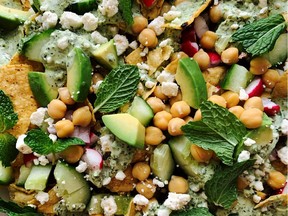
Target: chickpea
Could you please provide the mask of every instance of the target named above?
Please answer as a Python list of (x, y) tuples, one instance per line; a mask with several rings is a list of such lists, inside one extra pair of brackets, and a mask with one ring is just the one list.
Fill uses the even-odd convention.
[(262, 124), (262, 120), (263, 112), (257, 108), (252, 108), (244, 110), (240, 116), (240, 120), (246, 127), (250, 129), (254, 129), (260, 127)]
[(172, 115), (172, 117), (176, 117), (183, 118), (189, 115), (191, 110), (189, 105), (184, 101), (179, 101), (177, 102), (176, 102), (171, 106), (171, 110), (170, 111)]
[(171, 106), (176, 102), (183, 100), (182, 99), (182, 95), (181, 91), (178, 91), (178, 92), (177, 96), (170, 98), (169, 102)]
[(167, 104), (166, 103), (165, 108), (164, 110), (170, 113), (171, 106), (169, 105), (171, 104)]
[(190, 148), (190, 152), (193, 158), (198, 162), (200, 162), (209, 163), (209, 162), (213, 155), (213, 151), (211, 150), (206, 150), (194, 144), (192, 144)]
[(194, 120), (191, 116), (186, 116), (184, 119), (185, 122), (187, 123)]
[(67, 109), (67, 105), (66, 107), (65, 103), (58, 99), (53, 99), (47, 106), (48, 110), (48, 114), (51, 118), (56, 119), (60, 119), (64, 117), (66, 113)]
[(95, 84), (99, 81), (100, 81), (104, 80), (104, 78), (102, 74), (98, 73), (94, 73), (92, 76), (92, 83)]
[(146, 128), (145, 133), (145, 144), (150, 145), (157, 145), (159, 144), (166, 138), (163, 133), (158, 127), (150, 126)]
[(68, 105), (72, 105), (76, 102), (71, 98), (71, 95), (67, 87), (62, 87), (58, 89), (59, 97), (59, 99), (63, 102)]
[(222, 62), (226, 64), (231, 65), (238, 62), (239, 53), (238, 49), (234, 47), (229, 47), (231, 48), (228, 48), (221, 53), (221, 58)]
[(261, 75), (267, 72), (268, 68), (271, 67), (271, 63), (266, 59), (263, 57), (255, 57), (257, 58), (253, 58), (250, 62), (250, 68), (249, 70), (252, 74), (257, 75)]
[(156, 97), (149, 97), (146, 101), (152, 109), (154, 113), (154, 114), (161, 111), (165, 109), (165, 105), (161, 99)]
[(188, 181), (184, 178), (180, 176), (178, 176), (172, 175), (171, 178), (170, 182), (169, 180), (168, 188), (169, 192), (172, 192), (179, 193), (183, 194), (188, 192), (189, 186)]
[(263, 102), (262, 101), (261, 97), (253, 96), (255, 97), (252, 97), (245, 101), (244, 106), (243, 105), (244, 109), (257, 108), (262, 111), (264, 110)]
[(172, 119), (172, 115), (168, 112), (163, 110), (159, 112), (154, 115), (153, 122), (155, 126), (162, 130), (167, 130), (168, 128), (168, 124), (171, 119)]
[(276, 190), (281, 188), (284, 187), (286, 180), (286, 178), (281, 172), (277, 171), (271, 171), (269, 174), (268, 178), (267, 183), (272, 189)]
[(156, 186), (153, 184), (152, 179), (146, 179), (146, 180), (139, 182), (136, 184), (136, 191), (140, 194), (144, 196), (148, 199), (152, 198), (153, 197), (156, 190)]
[(158, 99), (159, 98), (164, 101), (168, 99), (168, 97), (162, 93), (161, 86), (156, 86), (153, 93), (154, 93), (154, 97), (155, 95)]
[(201, 49), (196, 53), (194, 54), (193, 58), (198, 64), (201, 70), (205, 70), (209, 67), (210, 63), (210, 58), (208, 54), (202, 49)]
[(92, 119), (92, 115), (88, 106), (84, 106), (75, 110), (72, 115), (73, 123), (75, 125), (77, 125), (83, 127), (87, 127), (90, 123)]
[(226, 101), (226, 107), (229, 108), (230, 108), (237, 105), (239, 102), (240, 101), (239, 96), (236, 92), (231, 91), (227, 91), (225, 92), (221, 95)]
[(201, 110), (199, 109), (195, 112), (194, 117), (194, 121), (200, 121), (202, 118)]
[(170, 135), (175, 136), (182, 135), (183, 133), (183, 131), (181, 129), (182, 126), (186, 124), (185, 120), (184, 120), (180, 118), (177, 117), (173, 118), (169, 121), (168, 126), (168, 131)]
[(274, 88), (275, 84), (280, 80), (280, 75), (277, 70), (269, 69), (268, 68), (267, 72), (262, 75), (262, 80), (264, 84), (267, 88), (272, 88), (270, 89)]
[(218, 37), (216, 33), (212, 31), (206, 31), (202, 36), (200, 40), (200, 42), (201, 46), (205, 49), (213, 49), (215, 45), (216, 41)]
[(213, 103), (223, 107), (226, 108), (226, 105), (227, 103), (224, 97), (217, 95), (213, 95), (209, 97), (208, 100), (209, 101), (211, 101)]
[(219, 5), (215, 5), (211, 7), (209, 11), (209, 17), (211, 21), (211, 22), (216, 23), (217, 23), (222, 19), (223, 15), (221, 9)]
[(245, 178), (241, 176), (240, 175), (237, 179), (237, 188), (239, 191), (243, 191), (249, 184), (248, 180)]
[(132, 172), (132, 176), (137, 179), (141, 181), (142, 181), (148, 178), (150, 174), (151, 170), (150, 166), (145, 162), (137, 162), (133, 167)]
[(74, 145), (70, 146), (61, 152), (60, 151), (59, 156), (65, 160), (67, 162), (72, 164), (78, 162), (81, 158), (84, 153), (84, 148), (82, 146), (78, 145)]
[(58, 121), (55, 125), (55, 127), (57, 135), (59, 138), (63, 138), (68, 137), (72, 135), (74, 131), (74, 124), (69, 120), (62, 120)]
[(231, 113), (233, 113), (239, 120), (242, 113), (244, 110), (245, 109), (241, 106), (234, 106), (228, 109)]
[(147, 18), (143, 17), (145, 16), (138, 15), (140, 16), (135, 16), (133, 19), (133, 23), (131, 27), (132, 32), (138, 34), (144, 29), (148, 26), (148, 22)]
[(144, 46), (149, 47), (155, 47), (155, 46), (157, 39), (156, 34), (152, 29), (146, 28), (144, 29), (143, 29), (140, 33), (138, 37), (138, 41)]

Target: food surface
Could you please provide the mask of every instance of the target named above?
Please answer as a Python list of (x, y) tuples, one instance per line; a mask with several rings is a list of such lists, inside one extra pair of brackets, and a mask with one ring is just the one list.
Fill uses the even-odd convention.
[(159, 0), (0, 0), (0, 187), (8, 191), (8, 198), (0, 194), (0, 212), (10, 215), (68, 215), (110, 216), (114, 215), (137, 216), (210, 216), (238, 215), (243, 216), (284, 216), (288, 214), (288, 188), (287, 184), (288, 148), (287, 144), (288, 126), (287, 89), (288, 51), (288, 13), (286, 0), (265, 1)]

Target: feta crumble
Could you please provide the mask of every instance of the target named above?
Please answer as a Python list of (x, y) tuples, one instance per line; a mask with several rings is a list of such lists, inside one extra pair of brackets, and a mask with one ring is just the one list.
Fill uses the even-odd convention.
[(100, 137), (99, 140), (99, 141), (101, 145), (101, 150), (104, 152), (111, 152), (112, 148), (112, 144), (114, 140), (113, 135), (109, 134), (107, 134), (105, 135)]
[(140, 194), (137, 194), (133, 199), (133, 203), (135, 203), (137, 205), (141, 205), (143, 206), (148, 205), (149, 201), (146, 197)]
[(111, 17), (115, 15), (116, 13), (117, 15), (118, 9), (118, 4), (119, 4), (118, 0), (103, 0), (99, 6), (98, 7), (98, 8), (102, 15), (109, 17)]
[(20, 152), (24, 154), (29, 154), (33, 152), (31, 148), (27, 145), (24, 142), (25, 137), (28, 135), (25, 134), (23, 134), (19, 136), (16, 143), (16, 149)]
[(124, 53), (129, 46), (129, 42), (127, 38), (126, 37), (126, 36), (118, 34), (116, 34), (113, 39), (114, 39), (115, 47), (116, 45), (117, 54), (118, 56)]
[(125, 179), (126, 176), (124, 172), (120, 170), (116, 173), (115, 177), (117, 180), (121, 180), (121, 181)]
[(172, 82), (163, 82), (161, 85), (161, 90), (163, 94), (169, 97), (172, 97), (177, 96), (179, 87), (178, 86), (176, 83)]
[(191, 199), (191, 196), (188, 194), (178, 194), (173, 192), (169, 192), (168, 197), (164, 202), (163, 205), (172, 210), (179, 210), (183, 208)]
[(171, 21), (181, 16), (182, 12), (181, 14), (181, 11), (174, 10), (176, 9), (175, 6), (172, 6), (170, 10), (166, 13), (163, 14), (164, 19), (168, 21)]
[(164, 17), (160, 16), (157, 17), (149, 23), (148, 28), (152, 29), (156, 34), (157, 36), (161, 35), (164, 31), (165, 30), (164, 23), (165, 25), (165, 21)]
[(250, 97), (249, 96), (245, 90), (246, 89), (241, 88), (239, 92), (239, 99), (242, 100), (246, 100)]
[(91, 37), (94, 43), (98, 44), (102, 44), (108, 42), (108, 39), (100, 34), (98, 31), (95, 31), (91, 33)]
[(98, 26), (98, 18), (93, 15), (93, 14), (89, 12), (90, 13), (85, 13), (82, 17), (83, 29), (87, 31), (94, 31)]
[(247, 146), (253, 146), (251, 145), (256, 144), (256, 141), (250, 138), (248, 138), (244, 141), (244, 145)]
[(281, 124), (281, 131), (284, 135), (288, 135), (288, 120), (287, 119), (283, 119), (282, 123)]
[(113, 196), (108, 196), (110, 197), (104, 197), (101, 201), (101, 207), (102, 207), (104, 211), (104, 215), (106, 216), (110, 216), (114, 215), (117, 211), (117, 205)]
[(41, 191), (40, 191), (35, 195), (35, 199), (41, 203), (39, 204), (43, 204), (42, 205), (48, 201), (49, 201), (49, 194), (45, 192)]
[(161, 187), (161, 188), (165, 186), (165, 184), (161, 181), (156, 178), (153, 178), (152, 182), (154, 183), (152, 184), (159, 186), (157, 187)]
[(246, 150), (243, 150), (239, 155), (237, 161), (240, 162), (245, 161), (250, 159), (250, 152)]
[(61, 24), (63, 29), (75, 29), (79, 28), (83, 25), (81, 17), (75, 13), (67, 11), (64, 11), (60, 18), (60, 24)]
[(161, 83), (166, 82), (173, 82), (175, 79), (175, 75), (171, 73), (164, 70), (158, 75), (157, 80), (157, 81)]
[(283, 147), (277, 151), (277, 154), (280, 159), (280, 160), (283, 164), (288, 165), (288, 146), (285, 146)]
[(53, 13), (49, 11), (45, 11), (42, 16), (41, 18), (42, 24), (43, 29), (47, 29), (54, 28), (56, 26), (58, 19), (58, 17), (56, 13)]
[(41, 107), (39, 108), (34, 112), (31, 114), (30, 119), (31, 124), (35, 125), (39, 127), (42, 126), (43, 122), (44, 122), (45, 116), (47, 112), (47, 108)]
[(69, 42), (68, 38), (64, 36), (64, 37), (61, 38), (57, 40), (57, 47), (62, 50), (64, 50), (69, 46)]
[(75, 168), (77, 172), (81, 173), (85, 172), (88, 167), (88, 164), (85, 162), (81, 160), (80, 159), (78, 166), (75, 167), (77, 168)]

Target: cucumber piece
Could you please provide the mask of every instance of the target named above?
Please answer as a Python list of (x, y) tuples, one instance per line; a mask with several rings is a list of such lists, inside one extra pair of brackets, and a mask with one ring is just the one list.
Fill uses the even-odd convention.
[(152, 109), (146, 101), (142, 98), (138, 96), (136, 96), (133, 101), (129, 109), (128, 108), (128, 113), (130, 114), (139, 120), (142, 124), (142, 125), (147, 126), (153, 118), (154, 116), (153, 110)]
[(150, 166), (154, 175), (155, 175), (162, 181), (169, 180), (174, 170), (175, 166), (174, 159), (173, 159), (171, 151), (169, 145), (165, 144), (160, 144), (162, 145), (158, 145), (154, 150), (150, 160)]
[(46, 166), (38, 165), (33, 165), (31, 170), (28, 176), (24, 185), (24, 188), (27, 190), (41, 190), (41, 191), (45, 189), (52, 167), (51, 165), (44, 165)]
[(57, 98), (58, 94), (58, 88), (56, 88), (56, 85), (53, 80), (48, 77), (46, 73), (40, 72), (34, 72), (32, 71), (28, 73), (28, 78), (30, 87), (34, 96), (36, 100), (40, 106), (45, 107), (49, 104), (51, 100)]
[(87, 183), (87, 186), (84, 186), (78, 190), (70, 194), (66, 194), (62, 196), (65, 201), (66, 207), (68, 211), (73, 212), (81, 212), (85, 210), (86, 208), (86, 206), (90, 199), (90, 196), (91, 192), (89, 187)]
[(226, 74), (220, 85), (221, 85), (221, 88), (228, 90), (235, 91), (233, 92), (239, 93), (240, 89), (245, 89), (247, 86), (252, 80), (254, 76), (253, 74), (244, 67), (237, 64), (233, 64), (229, 69)]
[(106, 196), (108, 195), (106, 194), (95, 194), (94, 196), (93, 194), (88, 205), (88, 211), (89, 215), (92, 215), (103, 214), (104, 212), (101, 206), (101, 200)]
[(11, 166), (5, 167), (3, 166), (1, 160), (0, 162), (0, 185), (4, 185), (8, 184), (12, 182), (14, 178), (13, 175), (13, 170)]
[(51, 33), (55, 30), (52, 29), (50, 29), (43, 31), (44, 32), (34, 34), (28, 37), (23, 39), (23, 41), (21, 53), (29, 59), (35, 61), (44, 63), (42, 62), (44, 61), (40, 55), (42, 47), (49, 41)]
[(281, 64), (287, 59), (288, 55), (288, 48), (287, 50), (288, 44), (288, 33), (282, 33), (276, 41), (273, 49), (267, 53), (263, 55), (264, 57), (268, 59), (270, 63), (274, 66), (275, 65), (279, 65)]
[(71, 11), (76, 13), (82, 15), (86, 12), (88, 12), (92, 10), (97, 8), (97, 2), (94, 0), (76, 0), (70, 4), (65, 10), (67, 11)]
[(79, 102), (81, 102), (85, 101), (89, 92), (90, 87), (92, 78), (92, 68), (91, 64), (90, 59), (82, 50), (82, 49), (75, 47), (68, 55), (70, 59), (68, 63), (67, 64), (67, 87), (74, 101)]
[(22, 165), (20, 168), (19, 172), (20, 171), (19, 177), (16, 180), (16, 185), (19, 186), (23, 186), (25, 183), (31, 171), (32, 167), (27, 167), (26, 165)]

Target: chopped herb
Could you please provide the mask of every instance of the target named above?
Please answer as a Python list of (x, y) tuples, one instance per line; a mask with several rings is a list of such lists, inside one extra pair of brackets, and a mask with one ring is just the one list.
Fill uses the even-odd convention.
[(2, 165), (6, 167), (9, 166), (11, 166), (11, 162), (15, 159), (18, 153), (18, 151), (15, 147), (16, 141), (17, 141), (15, 137), (7, 133), (0, 133), (0, 160), (2, 161)]
[(239, 42), (247, 52), (254, 56), (260, 55), (269, 51), (273, 49), (276, 41), (281, 33), (285, 31), (286, 25), (284, 17), (280, 14), (276, 14), (249, 24), (245, 25), (234, 33), (232, 36), (232, 40), (235, 42)]
[(130, 0), (119, 0), (119, 9), (121, 13), (123, 18), (128, 25), (132, 25), (133, 24), (132, 7), (132, 1)]
[(36, 209), (33, 208), (28, 206), (22, 207), (19, 206), (15, 203), (11, 202), (7, 202), (0, 198), (0, 212), (6, 213), (7, 215), (8, 216), (39, 216), (43, 214), (41, 214), (36, 212)]
[(62, 139), (57, 139), (53, 144), (53, 142), (46, 133), (41, 130), (37, 129), (33, 129), (28, 132), (26, 137), (24, 139), (25, 144), (26, 144), (35, 152), (42, 155), (47, 155), (51, 153), (55, 153), (60, 152), (64, 150), (68, 147), (72, 145), (83, 145), (86, 143), (82, 140), (74, 137)]
[(96, 95), (97, 96), (96, 100), (94, 104), (94, 112), (99, 111), (103, 113), (108, 113), (114, 111), (129, 101), (136, 93), (140, 79), (139, 71), (137, 66), (129, 65), (122, 65), (112, 70), (105, 78), (104, 81), (100, 84), (98, 92)]

